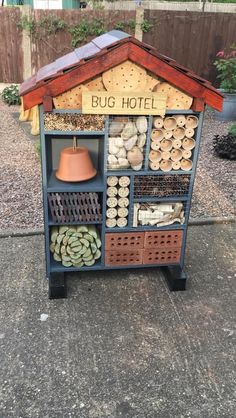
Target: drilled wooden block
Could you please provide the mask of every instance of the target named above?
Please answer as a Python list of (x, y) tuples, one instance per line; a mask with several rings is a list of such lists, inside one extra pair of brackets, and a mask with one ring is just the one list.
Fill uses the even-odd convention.
[(143, 264), (158, 264), (156, 265), (165, 264), (177, 263), (180, 261), (181, 249), (182, 248), (160, 248), (158, 249), (148, 249), (143, 251)]
[(145, 232), (144, 241), (144, 247), (145, 249), (152, 248), (156, 249), (161, 248), (181, 248), (182, 246), (183, 232), (182, 230), (175, 230), (169, 231), (171, 230), (167, 231), (150, 231)]
[(142, 249), (144, 245), (144, 232), (131, 232), (129, 233), (107, 233), (105, 236), (105, 246), (106, 250), (119, 250), (117, 249), (125, 250), (125, 249), (129, 250), (133, 248), (138, 249)]
[(108, 266), (121, 266), (138, 265), (142, 264), (143, 249), (138, 249), (140, 250), (116, 250), (106, 251), (105, 254), (105, 265)]

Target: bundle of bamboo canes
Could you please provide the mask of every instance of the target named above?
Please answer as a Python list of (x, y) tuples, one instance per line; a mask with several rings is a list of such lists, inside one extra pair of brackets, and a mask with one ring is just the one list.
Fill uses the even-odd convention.
[(92, 266), (101, 256), (101, 242), (97, 228), (93, 225), (66, 225), (68, 226), (52, 227), (51, 232), (51, 239), (50, 250), (53, 254), (54, 260), (62, 263), (63, 266), (68, 267), (74, 266), (72, 267)]

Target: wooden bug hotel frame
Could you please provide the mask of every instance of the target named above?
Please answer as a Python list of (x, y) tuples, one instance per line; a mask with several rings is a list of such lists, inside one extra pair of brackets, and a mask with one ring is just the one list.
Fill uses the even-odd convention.
[(32, 77), (20, 86), (24, 110), (40, 105), (40, 119), (45, 235), (46, 266), (50, 298), (66, 297), (65, 272), (149, 267), (163, 267), (171, 290), (185, 290), (186, 277), (183, 271), (188, 221), (200, 142), (204, 109), (206, 104), (221, 111), (223, 97), (211, 84), (171, 59), (158, 53), (154, 48), (121, 31), (113, 30), (97, 38), (41, 69)]

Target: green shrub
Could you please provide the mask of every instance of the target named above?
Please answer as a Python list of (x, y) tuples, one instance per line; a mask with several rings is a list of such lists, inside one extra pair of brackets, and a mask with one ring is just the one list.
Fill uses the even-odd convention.
[(3, 101), (9, 105), (20, 105), (21, 101), (20, 102), (19, 89), (17, 85), (11, 85), (11, 86), (4, 88), (3, 92), (2, 93), (2, 97)]
[(229, 132), (230, 134), (236, 136), (236, 123), (235, 123), (230, 127)]

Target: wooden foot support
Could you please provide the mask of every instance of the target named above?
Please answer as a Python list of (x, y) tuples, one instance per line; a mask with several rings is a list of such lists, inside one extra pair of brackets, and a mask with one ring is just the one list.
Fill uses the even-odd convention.
[(53, 299), (66, 298), (67, 296), (67, 289), (66, 285), (65, 274), (63, 273), (52, 273), (49, 278), (49, 299)]
[(164, 273), (168, 286), (171, 291), (181, 291), (186, 289), (186, 276), (184, 272), (181, 268), (180, 266), (172, 266), (168, 267), (163, 267), (162, 269)]

